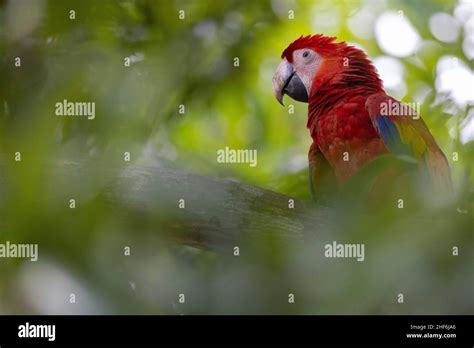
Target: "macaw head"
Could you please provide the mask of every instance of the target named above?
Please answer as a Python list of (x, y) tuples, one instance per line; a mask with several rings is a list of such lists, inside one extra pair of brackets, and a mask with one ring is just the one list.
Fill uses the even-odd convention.
[(374, 67), (363, 51), (344, 42), (335, 42), (336, 38), (319, 34), (315, 35), (302, 36), (290, 44), (283, 52), (281, 56), (282, 60), (273, 77), (273, 91), (277, 100), (283, 105), (283, 95), (286, 94), (295, 100), (308, 103), (313, 93), (322, 85), (331, 85), (335, 88), (352, 88), (363, 85), (369, 88), (373, 87), (377, 90), (381, 88), (381, 82)]

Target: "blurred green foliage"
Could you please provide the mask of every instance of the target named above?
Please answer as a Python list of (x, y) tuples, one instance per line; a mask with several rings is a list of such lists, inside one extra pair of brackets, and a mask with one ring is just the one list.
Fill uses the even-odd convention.
[[(472, 69), (472, 61), (463, 53), (462, 36), (454, 43), (439, 43), (429, 30), (428, 19), (436, 12), (453, 13), (456, 1), (291, 1), (187, 0), (22, 1), (0, 1), (0, 149), (3, 159), (0, 188), (0, 241), (38, 243), (42, 257), (37, 264), (15, 260), (0, 260), (0, 313), (293, 313), (316, 314), (362, 313), (465, 313), (473, 311), (473, 185), (474, 142), (461, 143), (461, 126), (473, 105), (457, 106), (449, 96), (440, 97), (435, 88), (437, 61), (444, 55), (455, 55)], [(306, 156), (311, 142), (306, 126), (307, 105), (290, 101), (295, 114), (280, 106), (272, 96), (271, 79), (283, 49), (299, 35), (320, 32), (362, 46), (372, 59), (385, 54), (374, 37), (362, 39), (351, 32), (347, 22), (363, 7), (378, 15), (388, 10), (403, 11), (426, 43), (415, 55), (399, 59), (405, 69), (406, 101), (413, 100), (420, 84), (431, 87), (420, 112), (451, 163), (457, 198), (439, 202), (422, 191), (417, 192), (403, 214), (387, 201), (362, 216), (350, 189), (340, 197), (331, 219), (338, 225), (337, 232), (315, 231), (315, 243), (287, 245), (277, 235), (259, 243), (242, 243), (242, 256), (222, 255), (174, 245), (161, 238), (159, 231), (141, 231), (125, 212), (110, 210), (98, 196), (110, 178), (104, 177), (99, 169), (124, 167), (123, 152), (131, 152), (132, 163), (172, 167), (212, 176), (235, 179), (303, 199), (309, 199)], [(366, 262), (322, 258), (322, 245), (333, 240), (366, 243)], [(87, 159), (93, 162), (78, 182), (55, 182), (47, 175), (50, 161), (74, 161)], [(96, 102), (96, 119), (55, 117), (55, 103), (62, 100)], [(224, 147), (258, 149), (258, 166), (243, 164), (222, 165), (216, 162), (216, 151)], [(61, 200), (37, 203), (50, 190), (57, 190)], [(81, 208), (71, 211), (65, 202), (74, 195)], [(187, 305), (177, 304), (177, 293), (187, 293)], [(132, 245), (132, 257), (123, 257), (123, 245)], [(69, 293), (78, 294), (76, 306), (68, 303)], [(295, 292), (296, 304), (287, 304), (288, 292)], [(405, 304), (395, 302), (398, 292), (406, 295)], [(459, 246), (459, 256), (452, 257), (452, 246)], [(315, 21), (315, 15), (326, 14), (326, 21)], [(18, 150), (22, 155), (22, 162), (12, 160)], [(21, 57), (21, 68), (14, 65), (15, 57)], [(185, 114), (179, 114), (179, 105), (185, 105)], [(453, 161), (452, 152), (458, 152), (459, 161)], [(127, 57), (131, 59), (131, 66), (123, 66)], [(185, 19), (179, 19), (180, 10), (185, 10)], [(294, 19), (289, 19), (287, 11), (294, 11)], [(70, 19), (70, 10), (75, 10), (75, 19)]]

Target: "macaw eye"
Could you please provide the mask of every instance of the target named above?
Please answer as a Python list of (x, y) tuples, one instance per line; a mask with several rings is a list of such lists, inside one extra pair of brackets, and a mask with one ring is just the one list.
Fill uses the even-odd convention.
[(309, 51), (305, 51), (303, 54), (304, 59), (305, 58), (309, 56)]

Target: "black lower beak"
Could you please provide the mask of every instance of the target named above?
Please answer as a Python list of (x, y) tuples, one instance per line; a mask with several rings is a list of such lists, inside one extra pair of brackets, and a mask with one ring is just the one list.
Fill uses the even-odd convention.
[(304, 102), (308, 102), (308, 96), (306, 88), (302, 81), (299, 77), (294, 71), (293, 73), (288, 80), (284, 88), (283, 87), (283, 92), (289, 96), (293, 99), (297, 101)]

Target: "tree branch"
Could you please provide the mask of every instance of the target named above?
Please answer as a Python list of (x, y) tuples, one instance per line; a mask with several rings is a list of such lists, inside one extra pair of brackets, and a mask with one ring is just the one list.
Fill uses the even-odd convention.
[[(131, 165), (116, 172), (109, 172), (107, 176), (113, 177), (101, 194), (107, 203), (121, 208), (123, 212), (146, 222), (152, 233), (157, 232), (163, 233), (180, 243), (192, 246), (214, 249), (226, 248), (239, 240), (264, 238), (269, 234), (273, 235), (277, 234), (284, 239), (293, 240), (300, 240), (327, 226), (328, 214), (325, 208), (314, 209), (305, 202), (288, 196), (235, 181), (204, 176), (166, 168)], [(89, 166), (81, 162), (64, 162), (59, 165), (57, 173), (62, 177), (66, 176), (73, 180), (82, 180), (78, 176), (84, 178), (87, 174)], [(294, 200), (294, 208), (289, 208), (290, 199)], [(184, 204), (184, 208), (180, 208), (179, 203)]]

